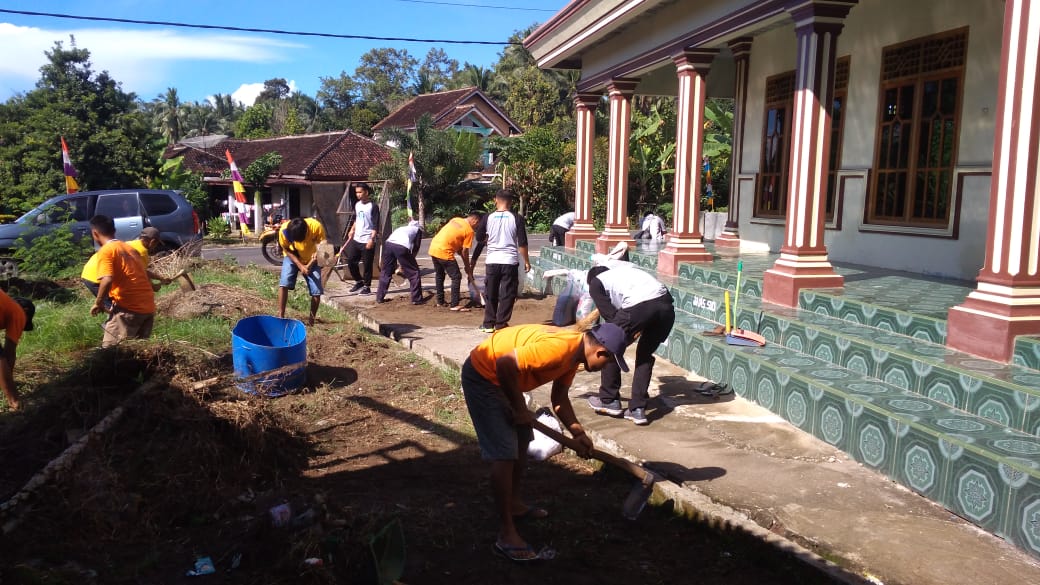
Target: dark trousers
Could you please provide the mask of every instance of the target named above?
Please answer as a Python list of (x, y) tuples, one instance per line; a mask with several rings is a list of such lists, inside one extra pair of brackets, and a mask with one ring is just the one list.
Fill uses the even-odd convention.
[(499, 329), (506, 327), (512, 315), (512, 311), (518, 292), (519, 279), (518, 274), (518, 264), (486, 264), (485, 281), (485, 291), (486, 303), (483, 327)]
[[(363, 244), (355, 240), (351, 240), (346, 244), (347, 248), (345, 257), (351, 277), (357, 282), (366, 286), (370, 286), (372, 281), (374, 259), (375, 257), (375, 247), (369, 249)], [(359, 269), (359, 262), (363, 264), (363, 274)]]
[(383, 301), (393, 275), (399, 264), (403, 274), (409, 282), (412, 302), (420, 302), (422, 298), (422, 289), (420, 273), (414, 254), (409, 248), (393, 243), (384, 243), (382, 257), (382, 267), (376, 297), (376, 301)]
[(563, 246), (565, 243), (565, 234), (569, 231), (568, 229), (558, 225), (552, 225), (550, 229), (550, 242), (552, 245)]
[[(648, 389), (655, 360), (653, 355), (659, 345), (665, 341), (670, 333), (675, 319), (673, 300), (669, 292), (660, 297), (643, 302), (627, 309), (619, 309), (611, 322), (619, 326), (625, 331), (627, 340), (630, 344), (637, 333), (641, 333), (637, 343), (635, 365), (633, 369), (633, 383), (629, 409), (645, 408), (649, 398)], [(601, 370), (601, 384), (598, 397), (605, 402), (618, 400), (620, 395), (621, 377), (621, 370), (613, 360), (608, 360), (608, 365)]]
[(445, 304), (444, 283), (446, 274), (451, 279), (450, 300), (450, 306), (454, 307), (458, 305), (460, 301), (460, 293), (462, 275), (457, 262), (454, 256), (451, 260), (446, 260), (438, 258), (432, 258), (435, 272), (435, 284), (436, 302), (439, 304)]

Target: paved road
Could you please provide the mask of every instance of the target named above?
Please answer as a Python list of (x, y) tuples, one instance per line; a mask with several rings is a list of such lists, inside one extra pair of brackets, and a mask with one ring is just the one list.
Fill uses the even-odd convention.
[[(214, 259), (233, 258), (241, 265), (247, 265), (253, 263), (260, 265), (269, 265), (262, 255), (259, 244), (256, 243), (250, 246), (208, 246), (203, 248), (202, 252), (203, 258), (209, 260)], [(548, 234), (530, 234), (529, 239), (529, 255), (535, 258), (539, 253), (541, 248), (548, 243)], [(427, 267), (431, 265), (430, 259), (428, 254), (429, 238), (424, 238), (417, 259), (420, 263), (424, 263)]]

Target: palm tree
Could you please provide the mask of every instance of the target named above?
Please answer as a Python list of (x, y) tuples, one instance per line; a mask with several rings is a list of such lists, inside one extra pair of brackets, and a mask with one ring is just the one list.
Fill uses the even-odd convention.
[(490, 91), (492, 87), (494, 76), (494, 72), (481, 66), (467, 63), (464, 68), (460, 73), (459, 77), (462, 87), (471, 86), (476, 87), (486, 93)]
[(393, 160), (376, 166), (371, 172), (374, 178), (391, 181), (391, 188), (403, 191), (407, 175), (408, 156), (413, 153), (417, 176), (411, 192), (417, 203), (418, 218), (422, 226), (426, 223), (427, 202), (434, 204), (450, 204), (459, 184), (470, 171), (479, 168), (483, 146), (482, 139), (478, 134), (447, 129), (441, 130), (434, 127), (432, 117), (426, 113), (417, 121), (414, 133), (397, 128), (389, 128), (383, 131), (383, 140), (398, 144), (398, 150), (393, 152)]
[(181, 136), (181, 103), (178, 96), (176, 88), (171, 87), (167, 89), (165, 94), (161, 95), (156, 98), (156, 128), (167, 140), (171, 144), (178, 142)]

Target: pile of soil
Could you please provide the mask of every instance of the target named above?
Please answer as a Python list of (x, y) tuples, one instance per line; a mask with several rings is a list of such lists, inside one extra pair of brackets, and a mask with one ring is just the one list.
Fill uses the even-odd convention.
[(269, 314), (272, 308), (271, 302), (248, 290), (217, 283), (200, 284), (194, 291), (177, 290), (156, 299), (157, 312), (165, 317), (177, 319), (188, 319), (200, 317), (216, 317), (234, 321), (246, 316), (258, 314)]
[[(539, 565), (515, 565), (492, 554), (495, 531), (487, 464), (481, 462), (458, 384), (389, 341), (366, 334), (352, 324), (326, 323), (308, 329), (308, 392), (272, 400), (248, 396), (228, 382), (193, 391), (193, 383), (231, 370), (226, 356), (208, 361), (168, 352), (152, 357), (145, 348), (124, 348), (122, 370), (139, 372), (130, 379), (164, 375), (174, 380), (135, 400), (120, 425), (92, 442), (70, 473), (38, 490), (18, 529), (0, 537), (0, 581), (7, 583), (195, 583), (199, 578), (185, 576), (199, 556), (212, 558), (218, 571), (211, 581), (242, 583), (374, 583), (377, 567), (371, 539), (384, 528), (402, 527), (406, 558), (401, 583), (683, 583), (819, 583), (819, 577), (740, 534), (721, 532), (675, 517), (665, 508), (648, 509), (635, 524), (620, 517), (621, 505), (632, 484), (631, 478), (567, 455), (529, 466), (524, 489), (531, 503), (549, 509), (548, 519), (524, 522), (520, 530), (533, 544), (554, 546), (559, 558)], [(132, 383), (113, 388), (97, 378), (68, 379), (67, 393), (111, 404), (127, 393)], [(271, 509), (288, 510), (288, 527), (274, 527)], [(13, 454), (8, 449), (0, 458), (6, 473)], [(395, 555), (380, 553), (386, 563)]]

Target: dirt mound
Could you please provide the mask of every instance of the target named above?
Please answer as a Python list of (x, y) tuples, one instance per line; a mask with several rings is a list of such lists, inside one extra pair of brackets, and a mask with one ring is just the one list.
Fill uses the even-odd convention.
[(201, 317), (218, 317), (234, 321), (244, 316), (268, 313), (273, 309), (270, 302), (247, 290), (221, 284), (212, 283), (200, 285), (195, 291), (177, 291), (161, 297), (156, 300), (158, 314), (177, 319), (187, 319)]

